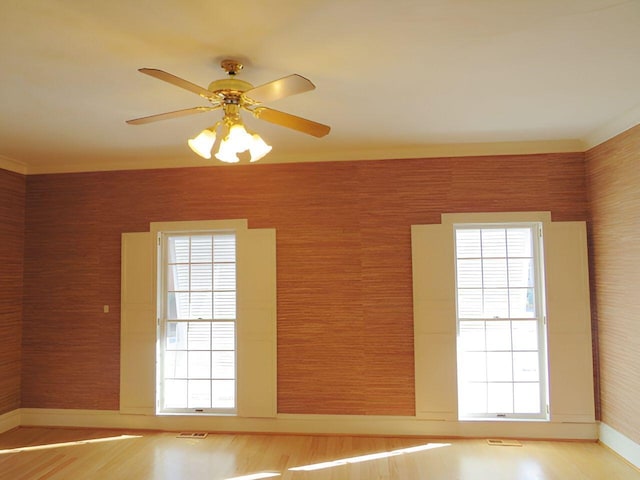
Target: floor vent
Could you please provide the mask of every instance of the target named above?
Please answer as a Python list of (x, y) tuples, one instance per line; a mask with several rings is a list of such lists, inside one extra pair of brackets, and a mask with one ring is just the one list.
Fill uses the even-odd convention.
[(207, 437), (207, 433), (205, 432), (180, 432), (177, 438), (185, 438), (198, 439), (202, 439)]
[(489, 445), (496, 446), (514, 446), (521, 447), (522, 443), (516, 440), (493, 439), (492, 439), (488, 439), (487, 442)]

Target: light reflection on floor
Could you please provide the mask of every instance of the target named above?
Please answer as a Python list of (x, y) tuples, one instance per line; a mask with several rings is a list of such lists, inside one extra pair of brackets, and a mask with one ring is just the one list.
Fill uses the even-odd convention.
[[(318, 463), (289, 468), (288, 471), (311, 471), (370, 461), (388, 458), (406, 454), (415, 453), (432, 449), (450, 446), (452, 444), (444, 443), (429, 443), (427, 444), (387, 451), (339, 459)], [(280, 476), (280, 473), (272, 472), (262, 472), (235, 477), (226, 478), (225, 480), (255, 480)]]
[[(446, 447), (452, 445), (447, 443), (428, 443), (426, 444), (392, 450), (344, 458), (318, 463), (298, 466), (289, 468), (288, 471), (312, 471), (377, 460), (408, 454), (420, 452), (432, 449)], [(66, 442), (62, 442), (39, 445), (24, 446), (0, 450), (0, 455), (62, 448), (81, 445), (128, 440), (142, 438), (142, 435), (119, 435), (110, 437), (91, 439), (85, 439)], [(282, 473), (271, 471), (271, 472), (266, 471), (225, 478), (225, 480), (257, 480), (282, 476)]]
[(229, 478), (225, 479), (226, 480), (257, 480), (267, 478), (276, 477), (281, 475), (280, 473), (270, 472), (260, 472), (262, 473), (258, 473)]
[(290, 471), (308, 471), (324, 469), (349, 464), (358, 463), (391, 457), (405, 454), (418, 452), (436, 448), (446, 447), (451, 445), (446, 443), (430, 443), (428, 444), (405, 448), (390, 451), (345, 458), (336, 460), (301, 466), (289, 468)]
[(139, 438), (143, 437), (139, 435), (121, 435), (118, 436), (94, 439), (81, 440), (68, 442), (56, 443), (40, 445), (19, 447), (0, 450), (0, 455), (5, 454), (25, 452), (60, 448), (79, 445), (124, 440)]

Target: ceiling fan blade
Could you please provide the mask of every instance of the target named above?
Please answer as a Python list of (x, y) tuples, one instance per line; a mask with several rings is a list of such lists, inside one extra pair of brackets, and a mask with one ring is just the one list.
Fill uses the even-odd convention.
[(265, 103), (277, 100), (286, 97), (315, 89), (315, 85), (309, 80), (297, 74), (293, 74), (282, 78), (253, 88), (243, 93), (243, 97), (248, 98), (258, 103)]
[(151, 76), (187, 90), (197, 94), (209, 100), (217, 101), (218, 99), (212, 92), (202, 87), (162, 70), (150, 68), (140, 68), (140, 72)]
[(302, 132), (319, 138), (328, 134), (330, 130), (329, 126), (306, 119), (290, 114), (269, 108), (265, 107), (259, 107), (252, 110), (252, 112), (256, 118), (275, 124)]
[(180, 110), (159, 114), (138, 118), (126, 121), (127, 124), (136, 125), (144, 124), (162, 120), (176, 118), (193, 114), (207, 112), (221, 107), (204, 107), (200, 106), (191, 108)]

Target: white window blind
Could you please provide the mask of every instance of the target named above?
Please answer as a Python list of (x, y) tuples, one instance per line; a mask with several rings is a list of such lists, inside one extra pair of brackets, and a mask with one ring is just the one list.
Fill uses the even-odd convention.
[(236, 408), (236, 238), (234, 233), (221, 233), (167, 234), (162, 236), (163, 264), (161, 314), (160, 324), (161, 338), (160, 412), (234, 412)]
[(540, 240), (541, 228), (540, 224), (455, 225), (456, 291), (458, 338), (458, 370), (459, 414), (460, 418), (546, 418), (546, 373), (543, 299)]

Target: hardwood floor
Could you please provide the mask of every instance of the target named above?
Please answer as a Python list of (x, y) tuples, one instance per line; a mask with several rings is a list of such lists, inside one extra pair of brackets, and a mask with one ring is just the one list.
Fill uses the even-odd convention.
[(273, 478), (289, 480), (456, 479), (464, 480), (575, 479), (640, 480), (640, 472), (598, 443), (576, 442), (523, 441), (520, 446), (490, 446), (486, 439), (451, 439), (332, 436), (263, 435), (255, 434), (210, 434), (204, 439), (179, 439), (176, 432), (161, 432), (23, 427), (0, 435), (0, 480), (60, 479), (195, 480), (199, 479), (216, 480)]

